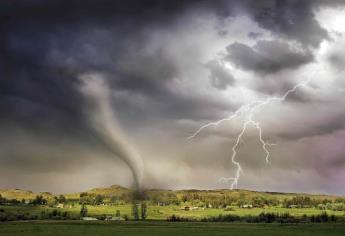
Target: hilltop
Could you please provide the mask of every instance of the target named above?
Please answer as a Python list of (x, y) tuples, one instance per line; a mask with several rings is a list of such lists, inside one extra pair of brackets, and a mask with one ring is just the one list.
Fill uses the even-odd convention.
[[(215, 198), (222, 198), (222, 196), (230, 196), (234, 198), (276, 198), (277, 200), (288, 199), (298, 196), (306, 196), (315, 199), (325, 199), (332, 200), (344, 197), (338, 196), (321, 194), (299, 193), (268, 192), (266, 191), (257, 191), (241, 189), (232, 190), (226, 189), (209, 190), (189, 189), (176, 190), (160, 189), (149, 189), (144, 191), (148, 198), (154, 198), (158, 196), (176, 196), (176, 198), (180, 199), (188, 195), (211, 196)], [(101, 195), (106, 198), (110, 198), (114, 197), (119, 198), (133, 194), (133, 189), (128, 188), (118, 185), (112, 185), (112, 186), (100, 188), (93, 188), (86, 191), (63, 194), (67, 199), (79, 199), (81, 194), (92, 196)], [(0, 189), (1, 196), (10, 199), (15, 199), (19, 200), (26, 199), (33, 199), (37, 196), (42, 196), (45, 198), (51, 198), (60, 195), (49, 192), (34, 192), (29, 190), (13, 189)]]
[(37, 196), (39, 195), (44, 197), (45, 198), (49, 198), (54, 196), (52, 193), (48, 192), (34, 192), (29, 190), (15, 189), (0, 189), (0, 195), (5, 198), (10, 199), (15, 199), (19, 200), (24, 199), (33, 199)]

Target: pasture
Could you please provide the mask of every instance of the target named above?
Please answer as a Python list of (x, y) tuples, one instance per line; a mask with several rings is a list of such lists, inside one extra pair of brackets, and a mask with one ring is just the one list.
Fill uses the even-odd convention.
[(129, 236), (144, 235), (157, 236), (161, 235), (168, 236), (172, 235), (189, 236), (201, 236), (205, 235), (224, 236), (232, 235), (237, 236), (302, 236), (340, 236), (345, 234), (345, 225), (341, 224), (303, 224), (291, 225), (269, 224), (245, 224), (223, 223), (205, 223), (195, 222), (191, 223), (181, 222), (135, 222), (118, 222), (114, 223), (98, 222), (93, 222), (65, 221), (55, 222), (40, 221), (36, 222), (18, 222), (4, 223), (0, 224), (0, 236), (12, 236), (16, 235), (27, 236), (57, 236), (61, 235), (68, 236), (90, 236), (97, 235), (106, 236), (110, 235)]
[[(297, 216), (308, 215), (308, 216), (321, 214), (324, 211), (314, 208), (284, 208), (278, 207), (256, 208), (249, 209), (234, 207), (230, 212), (223, 209), (211, 208), (200, 208), (188, 211), (182, 210), (180, 206), (166, 206), (148, 205), (148, 215), (147, 220), (166, 220), (169, 216), (174, 215), (182, 217), (198, 219), (221, 215), (232, 214), (240, 216), (253, 215), (253, 216), (258, 215), (263, 212), (266, 213), (289, 213), (290, 215)], [(0, 206), (7, 212), (12, 212), (18, 214), (27, 214), (40, 216), (44, 212), (47, 214), (55, 210), (62, 212), (67, 212), (72, 216), (78, 218), (80, 211), (80, 205), (76, 205), (69, 208), (57, 209), (52, 207), (44, 206)], [(132, 204), (124, 204), (126, 205), (102, 206), (87, 206), (88, 210), (88, 216), (97, 217), (103, 215), (114, 215), (117, 210), (119, 210), (122, 216), (127, 215), (131, 220), (132, 216)], [(337, 216), (345, 216), (344, 211), (336, 211), (328, 210), (326, 211), (329, 215), (333, 214)]]

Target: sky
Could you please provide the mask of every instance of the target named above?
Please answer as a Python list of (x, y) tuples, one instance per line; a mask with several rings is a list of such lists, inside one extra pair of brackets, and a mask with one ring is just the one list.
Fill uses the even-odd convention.
[(137, 178), (143, 188), (183, 189), (187, 188), (202, 189), (230, 188), (230, 183), (217, 181), (222, 177), (233, 178), (236, 174), (236, 166), (231, 162), (232, 148), (243, 126), (244, 116), (240, 115), (234, 119), (205, 129), (192, 139), (187, 139), (202, 126), (230, 116), (244, 105), (271, 97), (279, 97), (298, 84), (306, 83), (287, 96), (284, 101), (269, 103), (254, 111), (253, 118), (261, 127), (263, 140), (275, 145), (266, 147), (270, 151), (269, 164), (265, 160), (266, 154), (260, 142), (258, 129), (250, 124), (239, 141), (235, 160), (242, 166), (237, 188), (264, 191), (299, 192), (345, 194), (345, 82), (343, 77), (345, 62), (345, 1), (298, 0), (184, 1), (131, 0), (125, 1), (93, 0), (3, 0), (0, 6), (0, 188), (19, 188), (60, 193), (72, 192), (116, 184), (131, 187)]

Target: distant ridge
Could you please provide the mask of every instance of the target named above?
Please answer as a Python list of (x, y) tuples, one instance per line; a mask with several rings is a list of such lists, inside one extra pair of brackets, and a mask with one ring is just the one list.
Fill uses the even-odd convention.
[(52, 193), (48, 192), (38, 192), (36, 193), (30, 190), (12, 189), (0, 189), (0, 193), (2, 197), (10, 199), (15, 199), (19, 200), (24, 199), (34, 199), (37, 195), (41, 195), (46, 198), (48, 198), (54, 196)]
[[(265, 197), (274, 196), (284, 197), (299, 196), (311, 196), (315, 198), (325, 198), (334, 199), (341, 196), (321, 194), (303, 193), (288, 193), (280, 192), (258, 191), (239, 189), (234, 190), (224, 189), (209, 190), (191, 189), (172, 190), (166, 189), (155, 189), (148, 189), (144, 192), (155, 194), (174, 193), (178, 195), (182, 195), (188, 193), (194, 193), (217, 194), (232, 194), (237, 195), (241, 194), (247, 196), (267, 196)], [(118, 185), (112, 185), (108, 187), (103, 187), (93, 188), (89, 190), (80, 192), (71, 193), (63, 194), (68, 198), (73, 198), (75, 199), (79, 198), (81, 193), (86, 193), (90, 195), (103, 195), (107, 197), (117, 196), (121, 196), (125, 194), (133, 193), (133, 189), (128, 188)], [(36, 196), (41, 195), (45, 198), (55, 197), (60, 194), (54, 194), (50, 192), (34, 192), (30, 190), (12, 189), (0, 189), (1, 196), (10, 199), (15, 199), (19, 200), (26, 199), (34, 199)]]

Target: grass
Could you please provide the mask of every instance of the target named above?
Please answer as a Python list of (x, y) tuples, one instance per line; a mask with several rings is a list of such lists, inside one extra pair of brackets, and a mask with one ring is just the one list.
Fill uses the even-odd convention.
[[(197, 196), (201, 199), (216, 200), (220, 200), (230, 198), (235, 199), (245, 199), (249, 201), (255, 197), (267, 199), (274, 199), (281, 202), (285, 199), (290, 199), (297, 196), (308, 196), (314, 199), (333, 201), (338, 198), (342, 198), (345, 202), (345, 197), (322, 195), (283, 193), (272, 193), (243, 190), (174, 190), (151, 189), (145, 192), (149, 199), (162, 198), (166, 200), (173, 196), (181, 202), (182, 196)], [(294, 216), (311, 215), (318, 215), (323, 211), (315, 208), (286, 208), (276, 207), (245, 209), (233, 206), (234, 211), (224, 211), (224, 209), (210, 208), (187, 211), (180, 210), (180, 206), (171, 205), (167, 206), (150, 205), (148, 208), (148, 219), (155, 220), (164, 220), (168, 217), (174, 214), (182, 217), (193, 218), (199, 218), (217, 216), (220, 214), (234, 214), (239, 216), (252, 215), (257, 215), (262, 212), (279, 213), (288, 213)], [(94, 198), (97, 194), (106, 197), (105, 202), (109, 203), (111, 197), (116, 197), (121, 203), (123, 196), (132, 196), (133, 190), (116, 185), (108, 187), (92, 189), (86, 192)], [(114, 215), (116, 210), (120, 210), (121, 214), (131, 216), (131, 205), (104, 206), (87, 206), (89, 216)], [(51, 199), (55, 196), (51, 193), (35, 193), (31, 191), (16, 189), (0, 189), (0, 194), (7, 199), (15, 199), (19, 200), (26, 199), (32, 199), (38, 195), (42, 195), (47, 199)], [(19, 205), (17, 206), (0, 206), (7, 211), (23, 214), (28, 213), (32, 215), (40, 215), (42, 211), (52, 211), (57, 208), (51, 208), (44, 206), (31, 206)], [(75, 217), (79, 217), (80, 207), (77, 203), (74, 207), (58, 210), (61, 211), (66, 211)], [(80, 193), (64, 194), (69, 202), (77, 202), (80, 198)], [(200, 200), (192, 201), (193, 202), (182, 203), (181, 206), (190, 205), (196, 206), (205, 205), (207, 203), (200, 204)], [(345, 217), (344, 211), (334, 211), (328, 210), (327, 213)], [(155, 199), (159, 202), (165, 202), (162, 201)]]
[[(170, 216), (174, 214), (182, 217), (193, 218), (197, 218), (199, 219), (205, 217), (217, 216), (220, 214), (234, 214), (239, 216), (252, 215), (258, 215), (263, 212), (270, 213), (288, 213), (294, 216), (311, 215), (317, 215), (322, 213), (322, 211), (315, 208), (282, 208), (278, 207), (260, 208), (245, 209), (236, 207), (234, 207), (234, 211), (224, 211), (224, 209), (206, 208), (204, 210), (200, 208), (196, 210), (186, 211), (180, 209), (180, 206), (164, 206), (148, 205), (148, 220), (166, 220)], [(114, 215), (117, 210), (120, 210), (121, 215), (127, 215), (131, 218), (131, 212), (132, 206), (129, 204), (126, 205), (106, 206), (87, 206), (89, 216)], [(6, 212), (10, 212), (23, 214), (28, 213), (31, 215), (40, 215), (42, 211), (50, 212), (57, 208), (53, 208), (44, 206), (1, 206)], [(68, 211), (72, 216), (79, 217), (80, 206), (78, 205), (71, 208), (57, 209), (59, 211)], [(345, 216), (345, 211), (333, 211), (329, 210), (326, 212), (330, 215), (333, 214), (339, 216)]]
[(345, 229), (345, 225), (341, 224), (306, 224), (290, 225), (268, 224), (241, 224), (219, 223), (189, 223), (155, 222), (122, 222), (112, 223), (98, 222), (94, 223), (84, 222), (68, 222), (70, 221), (56, 222), (41, 221), (37, 222), (15, 222), (0, 224), (0, 236), (12, 236), (16, 235), (27, 236), (80, 236), (78, 235), (86, 236), (97, 235), (102, 236), (113, 235), (120, 236), (124, 235), (129, 236), (144, 235), (157, 236), (161, 235), (168, 236), (172, 235), (189, 236), (201, 236), (205, 235), (224, 236), (232, 235), (235, 236), (300, 236), (337, 236), (344, 235)]

